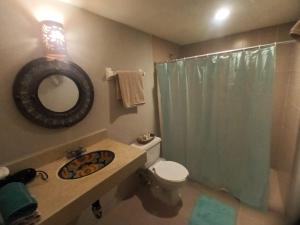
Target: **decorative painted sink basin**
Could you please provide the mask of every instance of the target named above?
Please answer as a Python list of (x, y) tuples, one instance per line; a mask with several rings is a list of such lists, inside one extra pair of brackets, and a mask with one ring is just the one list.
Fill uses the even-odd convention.
[(76, 179), (87, 176), (100, 170), (109, 164), (114, 160), (115, 154), (112, 152), (108, 150), (99, 150), (101, 151), (96, 151), (85, 154), (78, 157), (69, 162), (60, 169), (58, 173), (59, 177), (63, 179)]

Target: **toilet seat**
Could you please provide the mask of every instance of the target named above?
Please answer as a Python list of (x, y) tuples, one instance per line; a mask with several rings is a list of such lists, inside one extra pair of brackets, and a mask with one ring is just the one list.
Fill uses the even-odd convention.
[(189, 174), (188, 170), (182, 165), (176, 162), (170, 161), (159, 161), (153, 165), (152, 168), (152, 169), (155, 174), (156, 175), (162, 179), (172, 182), (184, 182)]

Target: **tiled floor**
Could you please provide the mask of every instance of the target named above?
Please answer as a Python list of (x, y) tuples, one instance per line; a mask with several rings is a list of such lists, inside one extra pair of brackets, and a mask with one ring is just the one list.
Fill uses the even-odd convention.
[(242, 204), (237, 200), (231, 197), (226, 193), (218, 191), (214, 191), (200, 184), (190, 181), (182, 188), (182, 197), (183, 203), (181, 207), (177, 209), (170, 209), (152, 197), (147, 187), (141, 187), (137, 194), (122, 202), (102, 219), (101, 225), (166, 225), (170, 224), (175, 225), (187, 225), (196, 200), (203, 194), (208, 195), (232, 206), (237, 209), (237, 219), (236, 225), (284, 225), (282, 218), (278, 214), (273, 212), (261, 213)]

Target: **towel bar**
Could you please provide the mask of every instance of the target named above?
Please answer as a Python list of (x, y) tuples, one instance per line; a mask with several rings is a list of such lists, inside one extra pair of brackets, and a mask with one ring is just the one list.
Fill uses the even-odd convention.
[[(118, 71), (113, 71), (112, 68), (108, 67), (105, 69), (106, 73), (106, 80), (110, 80), (112, 79), (117, 75)], [(143, 76), (145, 76), (145, 72), (141, 69), (137, 70), (142, 73), (143, 73)]]

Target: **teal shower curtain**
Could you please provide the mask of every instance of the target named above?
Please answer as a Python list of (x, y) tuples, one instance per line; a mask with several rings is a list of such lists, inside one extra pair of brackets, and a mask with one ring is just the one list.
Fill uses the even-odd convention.
[(275, 46), (271, 46), (260, 49), (246, 50), (188, 59), (184, 59), (173, 62), (156, 64), (156, 71), (159, 85), (162, 132), (163, 141), (162, 146), (163, 157), (181, 163), (187, 167), (190, 173), (190, 178), (215, 188), (224, 188), (242, 201), (259, 209), (267, 209), (268, 184), (270, 165), (270, 150), (272, 103), (272, 91), (275, 63)]

